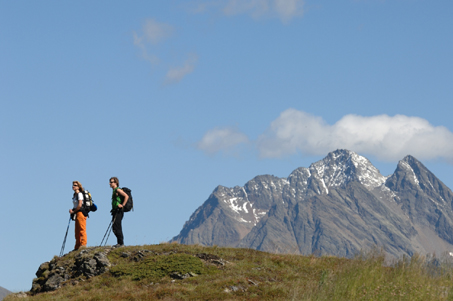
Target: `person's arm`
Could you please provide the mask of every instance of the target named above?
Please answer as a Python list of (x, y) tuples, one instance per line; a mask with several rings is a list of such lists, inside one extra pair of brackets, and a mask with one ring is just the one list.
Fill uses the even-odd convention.
[(121, 189), (117, 189), (117, 193), (119, 193), (122, 197), (123, 195), (124, 199), (123, 203), (119, 204), (118, 207), (119, 208), (121, 208), (125, 206), (129, 198), (129, 196)]

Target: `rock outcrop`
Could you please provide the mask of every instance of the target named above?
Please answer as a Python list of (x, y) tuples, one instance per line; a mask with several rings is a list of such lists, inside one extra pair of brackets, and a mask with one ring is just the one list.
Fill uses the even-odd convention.
[(76, 256), (67, 255), (60, 257), (55, 256), (51, 261), (41, 264), (36, 274), (37, 278), (33, 280), (32, 288), (30, 292), (34, 294), (42, 292), (53, 291), (61, 287), (62, 285), (70, 283), (75, 284), (88, 278), (107, 272), (111, 266), (111, 264), (106, 256), (111, 249), (107, 248), (100, 250), (96, 248), (89, 248), (79, 251)]

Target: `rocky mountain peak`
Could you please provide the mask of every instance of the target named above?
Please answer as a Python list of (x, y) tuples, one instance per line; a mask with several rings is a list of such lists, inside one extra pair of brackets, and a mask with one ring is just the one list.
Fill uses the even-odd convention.
[(412, 173), (419, 173), (423, 171), (427, 171), (426, 167), (414, 157), (410, 155), (408, 155), (401, 160), (400, 160), (397, 166), (397, 170), (400, 169), (408, 171)]
[(324, 183), (326, 187), (345, 187), (345, 185), (352, 181), (357, 181), (370, 189), (380, 186), (385, 182), (385, 177), (381, 175), (378, 169), (372, 165), (370, 161), (364, 157), (357, 154), (355, 152), (343, 149), (339, 149), (330, 153), (323, 159), (311, 165), (309, 169), (311, 174), (320, 179)]
[(451, 207), (450, 203), (452, 202), (453, 198), (451, 190), (447, 187), (430, 171), (419, 161), (414, 156), (408, 155), (399, 161), (395, 171), (387, 180), (385, 184), (391, 191), (411, 190), (413, 194), (419, 195), (421, 194), (426, 194), (427, 198), (437, 204), (443, 204)]
[(403, 161), (406, 162), (410, 164), (420, 164), (420, 163), (416, 158), (411, 155), (409, 155), (405, 156), (402, 160), (399, 161)]
[(420, 180), (423, 174), (430, 173), (423, 164), (411, 155), (408, 155), (399, 161), (396, 169), (394, 173), (387, 181), (386, 185), (393, 190), (403, 188), (407, 186), (416, 188), (420, 188)]

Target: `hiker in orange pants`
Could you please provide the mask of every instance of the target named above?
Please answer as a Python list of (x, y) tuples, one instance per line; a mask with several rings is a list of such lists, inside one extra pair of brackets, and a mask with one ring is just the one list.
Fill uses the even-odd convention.
[(86, 246), (87, 244), (86, 222), (87, 217), (84, 216), (82, 212), (81, 213), (80, 211), (76, 213), (75, 228), (75, 233), (76, 243), (74, 249), (76, 250), (80, 248), (82, 246)]
[(74, 190), (73, 199), (73, 209), (70, 209), (69, 212), (72, 216), (75, 214), (75, 236), (76, 242), (74, 250), (78, 250), (80, 247), (84, 247), (87, 245), (86, 222), (86, 216), (84, 211), (83, 213), (83, 203), (84, 199), (82, 194), (83, 188), (80, 182), (74, 180), (72, 188)]

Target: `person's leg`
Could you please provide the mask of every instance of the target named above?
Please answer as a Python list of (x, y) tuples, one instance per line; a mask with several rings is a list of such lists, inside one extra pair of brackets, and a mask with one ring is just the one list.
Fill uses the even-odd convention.
[(81, 245), (80, 242), (80, 234), (81, 232), (80, 221), (77, 217), (77, 215), (76, 214), (75, 223), (75, 245), (74, 250), (75, 250), (79, 249)]
[(112, 228), (113, 232), (115, 235), (117, 239), (117, 244), (122, 245), (124, 245), (124, 239), (122, 229), (122, 221), (124, 214), (124, 212), (123, 211), (119, 211), (116, 213), (116, 217), (114, 216), (113, 218), (115, 219)]
[(87, 244), (87, 238), (86, 225), (86, 221), (87, 217), (81, 212), (77, 212), (76, 218), (79, 225), (79, 240), (80, 244), (79, 247), (82, 246), (86, 246)]

